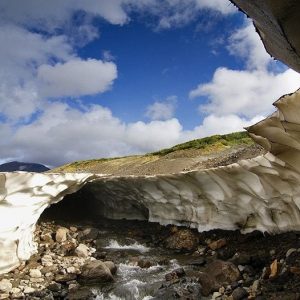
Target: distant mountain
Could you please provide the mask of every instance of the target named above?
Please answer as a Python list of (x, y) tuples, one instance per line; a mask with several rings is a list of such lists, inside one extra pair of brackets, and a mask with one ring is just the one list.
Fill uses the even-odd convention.
[(8, 172), (19, 171), (36, 172), (41, 173), (39, 172), (44, 172), (50, 170), (50, 169), (43, 165), (35, 163), (29, 163), (13, 161), (14, 162), (10, 162), (6, 163), (0, 165), (0, 172)]

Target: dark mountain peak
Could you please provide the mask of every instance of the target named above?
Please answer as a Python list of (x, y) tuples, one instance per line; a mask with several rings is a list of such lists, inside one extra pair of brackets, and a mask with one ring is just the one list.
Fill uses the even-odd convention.
[(14, 161), (6, 163), (0, 165), (0, 172), (10, 172), (17, 171), (36, 172), (44, 172), (49, 170), (50, 169), (45, 166), (40, 164), (34, 163), (29, 163), (23, 162)]

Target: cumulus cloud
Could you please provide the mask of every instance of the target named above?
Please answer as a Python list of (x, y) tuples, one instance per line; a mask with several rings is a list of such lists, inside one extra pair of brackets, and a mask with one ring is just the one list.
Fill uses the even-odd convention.
[(10, 135), (10, 139), (1, 139), (0, 153), (1, 157), (13, 157), (29, 161), (36, 161), (50, 165), (55, 165), (75, 160), (92, 158), (117, 156), (136, 153), (142, 153), (170, 146), (177, 142), (182, 140), (182, 127), (178, 120), (174, 119), (163, 121), (152, 121), (148, 123), (140, 122), (126, 124), (114, 116), (110, 110), (99, 105), (96, 105), (79, 109), (70, 107), (66, 104), (56, 102), (46, 104), (42, 114), (33, 122), (17, 129), (13, 134), (5, 124), (0, 125), (1, 129), (1, 135)]
[(37, 71), (37, 77), (40, 82), (42, 87), (43, 95), (52, 97), (71, 96), (80, 96), (90, 94), (102, 93), (110, 88), (113, 82), (117, 77), (117, 69), (115, 64), (111, 62), (104, 62), (100, 60), (92, 59), (85, 60), (77, 59), (68, 61), (65, 63), (59, 63), (53, 66), (49, 65), (40, 65)]
[(259, 36), (256, 32), (254, 27), (250, 21), (246, 21), (245, 26), (236, 30), (229, 38), (229, 43), (227, 47), (230, 54), (241, 58), (246, 62), (247, 69), (254, 70), (262, 70), (266, 69), (272, 60), (271, 56), (267, 53), (261, 41)]
[(158, 121), (125, 123), (115, 116), (109, 109), (99, 105), (77, 108), (72, 108), (65, 103), (54, 102), (46, 103), (41, 114), (32, 123), (19, 127), (14, 130), (5, 124), (0, 124), (0, 157), (38, 162), (51, 166), (56, 166), (71, 161), (103, 157), (112, 157), (149, 152), (172, 146), (188, 140), (219, 133), (227, 133), (240, 130), (251, 122), (256, 120), (247, 121), (236, 116), (229, 116), (225, 117), (211, 116), (205, 118), (203, 123), (192, 130), (184, 130), (178, 119), (174, 118), (162, 121)]
[(174, 115), (176, 107), (177, 100), (177, 96), (170, 96), (164, 101), (157, 101), (147, 107), (146, 114), (146, 116), (152, 120), (164, 120), (171, 119)]
[(143, 0), (139, 1), (129, 0), (125, 0), (126, 6), (130, 10), (143, 12), (152, 16), (156, 21), (154, 25), (158, 29), (166, 29), (183, 26), (189, 23), (194, 20), (200, 13), (204, 11), (209, 12), (218, 13), (222, 15), (226, 15), (234, 13), (237, 11), (235, 7), (229, 1), (225, 0), (187, 0), (183, 1), (179, 0)]
[(256, 70), (252, 71), (244, 70), (232, 70), (225, 68), (220, 68), (216, 70), (210, 83), (202, 84), (190, 92), (190, 98), (195, 98), (201, 96), (208, 97), (208, 103), (200, 106), (200, 111), (206, 113), (213, 113), (217, 115), (236, 114), (251, 118), (259, 114), (265, 116), (272, 111), (272, 103), (284, 94), (292, 92), (299, 88), (300, 80), (300, 75), (292, 70), (286, 70), (285, 72), (276, 74), (269, 72)]
[(207, 103), (199, 105), (199, 112), (206, 114), (212, 114), (218, 116), (234, 115), (245, 118), (248, 120), (257, 116), (265, 116), (273, 111), (272, 103), (284, 94), (293, 92), (300, 87), (300, 75), (292, 70), (286, 68), (280, 72), (276, 72), (275, 68), (272, 64), (272, 59), (266, 52), (262, 43), (252, 24), (247, 21), (242, 28), (237, 29), (230, 37), (227, 48), (230, 54), (244, 61), (247, 69), (241, 70), (234, 70), (223, 67), (217, 68), (211, 81), (207, 83), (201, 83), (197, 87), (190, 91), (189, 96), (192, 99), (199, 97), (206, 97)]

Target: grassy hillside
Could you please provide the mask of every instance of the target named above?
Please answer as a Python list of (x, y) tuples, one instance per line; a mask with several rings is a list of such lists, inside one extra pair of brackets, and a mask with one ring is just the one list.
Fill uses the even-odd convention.
[(238, 145), (250, 145), (254, 143), (252, 139), (248, 135), (246, 131), (241, 132), (237, 132), (229, 134), (223, 135), (215, 135), (208, 137), (193, 140), (180, 144), (174, 146), (170, 148), (165, 149), (155, 152), (151, 153), (151, 155), (156, 155), (163, 156), (172, 152), (180, 150), (195, 149), (201, 149), (203, 150), (214, 147), (216, 148), (219, 146), (225, 146), (230, 147)]
[(165, 149), (144, 155), (138, 155), (123, 157), (94, 159), (90, 160), (76, 161), (66, 165), (56, 168), (50, 172), (83, 172), (102, 173), (120, 175), (145, 174), (143, 175), (152, 174), (172, 173), (197, 168), (203, 166), (203, 162), (217, 157), (219, 159), (236, 151), (236, 149), (244, 149), (254, 144), (251, 138), (244, 132), (237, 132), (232, 134), (220, 135), (215, 135), (190, 141)]

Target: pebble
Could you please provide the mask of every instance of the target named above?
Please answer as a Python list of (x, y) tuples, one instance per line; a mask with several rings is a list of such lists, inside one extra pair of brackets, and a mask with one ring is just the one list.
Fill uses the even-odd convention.
[(42, 276), (42, 274), (40, 270), (38, 269), (31, 269), (29, 273), (30, 277), (33, 278), (41, 278)]
[(66, 241), (67, 239), (67, 234), (69, 231), (68, 229), (64, 227), (60, 227), (56, 232), (55, 238), (56, 242), (60, 243)]
[(29, 294), (35, 292), (35, 289), (31, 287), (25, 287), (24, 292), (24, 294)]
[(244, 299), (248, 296), (248, 292), (243, 288), (241, 287), (236, 288), (233, 292), (232, 295), (231, 294), (233, 300), (240, 300)]
[(89, 247), (87, 247), (87, 246), (83, 244), (79, 244), (79, 245), (75, 250), (75, 252), (78, 257), (87, 258), (89, 255), (90, 254)]
[(9, 293), (11, 291), (12, 287), (13, 287), (11, 282), (7, 279), (2, 279), (0, 282), (0, 292)]
[(214, 292), (212, 296), (212, 300), (216, 299), (222, 296), (223, 295), (219, 292)]
[(76, 268), (72, 266), (70, 267), (69, 267), (66, 269), (67, 273), (76, 273)]

